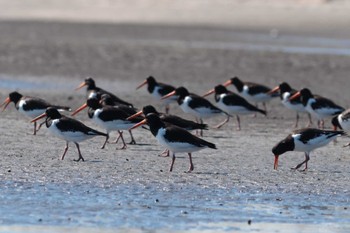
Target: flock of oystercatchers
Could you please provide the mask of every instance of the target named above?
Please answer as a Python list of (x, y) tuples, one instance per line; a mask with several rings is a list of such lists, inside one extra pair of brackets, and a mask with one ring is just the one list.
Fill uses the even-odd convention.
[[(236, 77), (230, 79), (222, 85), (218, 85), (201, 96), (190, 92), (184, 87), (177, 88), (156, 81), (154, 77), (150, 76), (135, 89), (139, 89), (147, 84), (148, 92), (165, 106), (165, 113), (160, 113), (152, 105), (144, 106), (141, 111), (137, 111), (132, 104), (97, 86), (92, 78), (87, 78), (75, 90), (87, 86), (87, 101), (70, 115), (74, 116), (84, 109), (88, 107), (88, 116), (99, 126), (104, 129), (106, 133), (98, 131), (87, 126), (76, 119), (60, 114), (64, 111), (71, 111), (71, 107), (54, 105), (40, 98), (24, 96), (17, 92), (12, 92), (0, 107), (5, 110), (12, 101), (18, 111), (31, 118), (34, 125), (34, 136), (44, 123), (52, 134), (66, 141), (66, 145), (61, 160), (65, 157), (70, 141), (76, 145), (79, 157), (76, 161), (84, 161), (78, 143), (96, 136), (104, 136), (105, 140), (101, 148), (105, 148), (111, 131), (117, 131), (119, 135), (115, 142), (122, 141), (123, 145), (120, 149), (128, 148), (123, 136), (123, 130), (128, 130), (131, 136), (131, 144), (137, 144), (132, 134), (132, 130), (142, 125), (148, 125), (150, 131), (160, 144), (167, 148), (163, 153), (167, 156), (172, 152), (172, 159), (170, 170), (172, 172), (176, 154), (182, 152), (188, 153), (190, 164), (188, 172), (194, 171), (191, 153), (205, 148), (217, 149), (215, 144), (202, 139), (203, 131), (208, 129), (207, 125), (203, 123), (203, 119), (219, 115), (226, 115), (226, 120), (214, 127), (219, 128), (228, 122), (231, 117), (236, 116), (238, 130), (241, 130), (240, 115), (260, 113), (266, 115), (266, 103), (276, 97), (280, 97), (283, 105), (296, 112), (296, 118), (295, 127), (298, 127), (299, 113), (307, 113), (309, 117), (308, 127), (294, 131), (284, 139), (275, 145), (272, 150), (275, 157), (274, 169), (278, 169), (278, 159), (280, 155), (288, 151), (298, 151), (305, 152), (305, 160), (292, 169), (299, 169), (304, 163), (306, 171), (310, 152), (315, 149), (326, 145), (340, 135), (345, 135), (345, 131), (337, 131), (337, 127), (346, 131), (350, 130), (350, 110), (346, 110), (327, 98), (314, 94), (307, 88), (297, 91), (284, 82), (272, 89), (263, 85), (249, 82), (244, 82)], [(169, 114), (169, 105), (169, 104), (176, 101), (183, 111), (195, 117), (196, 121), (187, 120), (177, 116)], [(328, 118), (332, 118), (332, 124), (335, 130), (324, 130), (324, 120)], [(203, 97), (214, 93), (215, 99), (215, 105)], [(310, 128), (312, 123), (311, 116), (318, 120), (318, 128)], [(229, 85), (234, 85), (238, 94), (227, 89)], [(258, 103), (262, 103), (264, 109), (258, 109)], [(46, 119), (37, 126), (37, 122), (42, 118)], [(191, 134), (192, 130), (196, 130), (196, 134)]]

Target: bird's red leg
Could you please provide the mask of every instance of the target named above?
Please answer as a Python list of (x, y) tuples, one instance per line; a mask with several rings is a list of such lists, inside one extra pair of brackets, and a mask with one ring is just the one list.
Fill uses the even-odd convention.
[(238, 127), (237, 128), (238, 132), (239, 131), (241, 130), (240, 119), (238, 115), (236, 115)]
[(120, 148), (118, 149), (122, 150), (127, 148), (127, 144), (125, 142), (122, 133), (123, 135), (123, 131), (118, 130), (118, 132), (123, 144), (124, 145)]
[(215, 126), (213, 127), (219, 129), (220, 128), (229, 121), (230, 117), (228, 115), (227, 118), (222, 122)]
[(64, 160), (64, 158), (68, 149), (68, 142), (66, 142), (66, 146), (63, 154), (61, 158), (61, 160)]
[(168, 149), (166, 149), (158, 156), (163, 157), (169, 157), (170, 153)]
[(189, 168), (188, 173), (192, 172), (194, 169), (194, 167), (191, 154), (192, 153), (188, 153), (190, 163), (190, 167)]
[(37, 128), (37, 122), (34, 122), (34, 128), (33, 135), (36, 135), (36, 130), (37, 132), (36, 126)]
[(298, 126), (299, 118), (299, 114), (297, 111), (296, 116), (296, 121), (294, 127), (295, 128), (299, 127)]
[(100, 148), (103, 149), (104, 149), (107, 142), (109, 138), (109, 134), (107, 131), (107, 135), (104, 143), (102, 147)]
[(131, 131), (132, 130), (128, 130), (131, 137), (131, 142), (128, 144), (132, 144), (135, 145), (136, 143), (136, 142)]

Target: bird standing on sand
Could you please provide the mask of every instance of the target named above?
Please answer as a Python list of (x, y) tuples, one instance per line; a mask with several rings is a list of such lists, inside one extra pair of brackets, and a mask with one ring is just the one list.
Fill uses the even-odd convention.
[[(14, 103), (17, 110), (24, 115), (31, 118), (31, 119), (36, 117), (44, 113), (48, 107), (52, 107), (57, 109), (62, 110), (70, 111), (70, 107), (64, 106), (60, 106), (51, 104), (42, 99), (35, 97), (24, 96), (21, 94), (17, 92), (11, 92), (4, 102), (0, 107), (3, 106), (3, 112), (12, 101)], [(41, 125), (41, 123), (38, 129), (37, 128), (37, 122), (34, 122), (34, 128), (33, 135), (36, 135), (36, 132), (40, 129)]]
[(301, 100), (301, 97), (298, 97), (290, 101), (290, 97), (296, 93), (298, 92), (296, 90), (291, 88), (289, 84), (285, 82), (284, 82), (272, 89), (269, 93), (269, 94), (278, 93), (279, 91), (282, 104), (289, 109), (296, 111), (296, 121), (294, 127), (296, 128), (298, 127), (299, 117), (299, 113), (308, 113), (309, 123), (308, 122), (308, 127), (312, 126), (312, 121), (311, 116), (305, 108)]
[(31, 122), (35, 122), (42, 118), (46, 117), (45, 123), (50, 133), (51, 133), (55, 136), (60, 138), (66, 141), (66, 146), (63, 154), (61, 158), (63, 160), (67, 151), (68, 151), (69, 142), (74, 142), (78, 150), (79, 157), (76, 161), (84, 160), (81, 154), (78, 142), (85, 141), (83, 140), (89, 139), (96, 136), (103, 136), (107, 137), (107, 134), (98, 131), (93, 129), (74, 119), (61, 115), (57, 109), (50, 107), (43, 114), (33, 119)]
[(313, 116), (318, 119), (318, 127), (322, 129), (324, 128), (324, 119), (337, 115), (341, 113), (345, 110), (344, 108), (340, 106), (335, 104), (332, 100), (316, 95), (313, 95), (309, 89), (305, 88), (304, 88), (289, 98), (289, 100), (293, 100), (297, 98), (301, 97), (301, 100), (306, 110)]
[(123, 100), (111, 93), (101, 88), (96, 86), (95, 81), (90, 77), (86, 79), (74, 90), (78, 90), (85, 86), (87, 86), (88, 98), (90, 97), (94, 97), (95, 95), (99, 95), (108, 94), (112, 98), (114, 102), (128, 106), (133, 107), (133, 105)]
[(280, 155), (288, 151), (298, 151), (305, 152), (305, 160), (294, 168), (295, 170), (300, 168), (305, 163), (305, 167), (303, 171), (307, 170), (308, 166), (307, 165), (310, 158), (309, 156), (311, 151), (315, 149), (326, 145), (340, 135), (346, 134), (342, 131), (323, 130), (311, 128), (305, 128), (303, 129), (295, 130), (289, 135), (284, 139), (278, 143), (273, 147), (272, 152), (275, 155), (274, 168), (276, 171), (278, 167), (278, 159)]
[[(238, 126), (237, 129), (240, 130), (241, 128), (239, 115), (243, 115), (256, 113), (258, 112), (266, 116), (266, 112), (263, 110), (259, 109), (251, 104), (242, 97), (234, 93), (230, 92), (222, 85), (217, 85), (215, 88), (207, 92), (204, 96), (206, 96), (215, 92), (215, 97), (216, 105), (221, 109), (230, 114), (235, 114), (237, 119)], [(224, 124), (229, 121), (229, 115), (228, 118), (224, 122), (217, 126), (217, 128), (219, 128)]]
[[(127, 147), (122, 134), (122, 130), (127, 130), (136, 123), (141, 121), (144, 118), (139, 118), (128, 120), (126, 119), (131, 115), (117, 107), (109, 106), (101, 106), (98, 99), (94, 98), (89, 98), (86, 103), (85, 103), (80, 107), (73, 112), (72, 117), (87, 107), (89, 107), (88, 114), (89, 118), (91, 118), (94, 122), (107, 131), (107, 136), (105, 141), (101, 149), (104, 149), (107, 142), (109, 138), (109, 133), (112, 131), (117, 130), (119, 134), (117, 142), (120, 137), (124, 145), (119, 149), (126, 149)], [(130, 134), (132, 138), (132, 143), (130, 144), (135, 144), (135, 141), (131, 132), (129, 129)]]
[[(341, 128), (339, 129), (343, 130), (347, 132), (350, 132), (350, 109), (348, 109), (346, 110), (340, 114), (332, 118), (332, 124), (334, 128), (334, 130), (337, 130), (337, 128)], [(343, 147), (350, 146), (350, 143), (343, 145), (345, 146)]]
[(174, 97), (163, 100), (162, 97), (166, 95), (175, 90), (175, 87), (174, 87), (170, 85), (158, 82), (157, 82), (153, 76), (149, 76), (146, 80), (139, 85), (136, 89), (138, 89), (142, 87), (147, 84), (147, 89), (150, 94), (158, 101), (161, 101), (164, 106), (165, 104), (165, 112), (168, 113), (169, 111), (169, 104), (175, 102), (176, 102), (177, 97), (175, 95)]
[[(163, 97), (164, 99), (175, 95), (178, 96), (178, 97), (177, 101), (183, 111), (192, 115), (195, 116), (197, 122), (201, 123), (202, 125), (203, 121), (202, 118), (207, 118), (219, 115), (219, 114), (223, 114), (227, 116), (230, 116), (227, 113), (213, 105), (213, 104), (206, 99), (197, 95), (193, 94), (190, 94), (187, 89), (183, 87), (179, 87), (172, 92), (167, 95)], [(200, 133), (201, 137), (203, 134), (202, 130), (201, 129)]]
[(194, 170), (194, 166), (192, 160), (192, 152), (200, 150), (205, 148), (209, 148), (216, 149), (216, 145), (195, 136), (188, 132), (188, 131), (173, 125), (166, 126), (156, 114), (152, 113), (146, 115), (146, 119), (143, 120), (131, 128), (132, 129), (136, 128), (144, 124), (148, 124), (150, 127), (151, 133), (155, 136), (159, 143), (167, 148), (173, 152), (172, 163), (171, 161), (170, 172), (173, 170), (175, 159), (175, 153), (182, 152), (188, 153), (189, 158), (190, 162), (190, 166), (188, 172), (192, 172)]
[(238, 77), (234, 77), (226, 81), (223, 85), (226, 87), (230, 85), (234, 85), (239, 93), (241, 95), (247, 100), (250, 102), (253, 102), (257, 104), (261, 102), (262, 102), (264, 110), (266, 111), (266, 102), (267, 102), (278, 96), (277, 94), (269, 94), (270, 90), (272, 89), (268, 87), (263, 85), (251, 82), (245, 82), (241, 81)]

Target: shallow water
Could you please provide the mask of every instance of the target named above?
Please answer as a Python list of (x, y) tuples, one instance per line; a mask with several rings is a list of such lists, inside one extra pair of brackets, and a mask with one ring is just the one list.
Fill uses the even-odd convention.
[(167, 228), (173, 230), (219, 230), (223, 231), (240, 230), (229, 223), (247, 223), (248, 219), (255, 223), (331, 224), (340, 227), (340, 232), (349, 230), (350, 210), (348, 197), (342, 195), (324, 196), (313, 196), (302, 194), (284, 193), (280, 195), (255, 191), (249, 193), (239, 192), (234, 189), (211, 187), (203, 187), (191, 185), (167, 185), (154, 183), (149, 185), (131, 185), (123, 184), (115, 186), (98, 186), (86, 184), (68, 184), (13, 182), (6, 182), (2, 181), (0, 185), (0, 225), (32, 225), (78, 227), (128, 228), (135, 229), (154, 230)]

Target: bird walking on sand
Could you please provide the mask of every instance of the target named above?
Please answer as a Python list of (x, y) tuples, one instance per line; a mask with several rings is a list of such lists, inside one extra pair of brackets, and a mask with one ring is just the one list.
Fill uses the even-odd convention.
[(266, 111), (266, 102), (270, 101), (274, 98), (279, 96), (276, 94), (269, 94), (270, 90), (272, 89), (264, 85), (251, 82), (245, 82), (241, 81), (238, 77), (234, 77), (226, 81), (223, 85), (226, 87), (230, 85), (234, 85), (239, 93), (241, 95), (247, 100), (250, 102), (257, 103), (255, 104), (262, 103), (263, 105), (264, 111)]
[[(109, 133), (114, 130), (118, 131), (119, 135), (117, 142), (119, 138), (122, 140), (123, 146), (119, 149), (126, 149), (127, 147), (122, 134), (122, 130), (127, 130), (136, 123), (141, 121), (144, 118), (139, 118), (128, 120), (126, 119), (131, 115), (126, 112), (122, 110), (117, 107), (109, 106), (101, 106), (98, 99), (94, 98), (89, 98), (86, 103), (85, 103), (80, 107), (73, 112), (72, 117), (87, 107), (89, 107), (88, 114), (89, 118), (91, 118), (94, 122), (107, 131), (107, 136), (105, 141), (101, 149), (104, 149), (107, 142), (109, 138)], [(136, 144), (130, 129), (129, 131), (132, 139), (131, 144)]]
[[(15, 105), (15, 108), (21, 113), (26, 116), (31, 118), (31, 119), (36, 117), (44, 113), (48, 107), (52, 107), (61, 110), (71, 111), (70, 107), (64, 106), (60, 106), (51, 104), (44, 100), (36, 97), (23, 96), (23, 95), (17, 92), (11, 92), (4, 102), (0, 107), (4, 106), (3, 107), (3, 112), (12, 101)], [(36, 132), (40, 129), (41, 125), (41, 123), (38, 129), (37, 127), (37, 122), (34, 122), (34, 128), (33, 135), (36, 135)]]
[(156, 138), (160, 144), (164, 146), (173, 152), (172, 163), (171, 161), (170, 172), (173, 170), (174, 163), (176, 158), (175, 154), (179, 152), (184, 152), (188, 153), (190, 164), (188, 172), (192, 172), (194, 169), (192, 158), (192, 152), (194, 152), (205, 148), (209, 148), (216, 149), (215, 144), (206, 141), (193, 135), (186, 130), (173, 125), (166, 125), (155, 113), (146, 114), (146, 118), (131, 128), (132, 129), (136, 128), (144, 124), (148, 124), (150, 128), (151, 132)]
[(288, 151), (296, 151), (305, 152), (305, 160), (294, 168), (295, 170), (300, 168), (305, 163), (305, 167), (303, 171), (307, 170), (308, 166), (308, 162), (310, 158), (310, 152), (318, 148), (326, 145), (340, 135), (346, 134), (342, 131), (323, 130), (311, 128), (305, 128), (303, 129), (295, 130), (289, 135), (284, 139), (278, 143), (273, 147), (272, 152), (275, 155), (274, 168), (276, 171), (278, 167), (278, 159), (280, 155)]
[[(210, 95), (211, 94), (215, 92), (215, 96), (214, 96), (216, 103), (217, 106), (221, 109), (230, 114), (232, 114), (236, 115), (238, 125), (237, 129), (240, 130), (241, 128), (239, 115), (243, 115), (257, 113), (257, 112), (266, 115), (265, 111), (258, 108), (251, 104), (242, 97), (234, 93), (230, 92), (222, 85), (218, 85), (213, 89), (208, 91), (204, 96)], [(217, 126), (217, 128), (219, 128), (224, 124), (229, 121), (229, 115), (226, 120), (224, 122)]]
[(324, 119), (337, 115), (341, 113), (345, 110), (344, 108), (340, 106), (335, 104), (332, 100), (316, 95), (313, 95), (309, 89), (305, 88), (299, 91), (289, 98), (289, 100), (293, 100), (297, 98), (301, 97), (301, 99), (302, 103), (307, 111), (313, 116), (318, 119), (318, 127), (322, 129), (324, 128)]
[[(202, 118), (207, 118), (219, 115), (224, 115), (229, 116), (229, 114), (220, 109), (204, 98), (194, 94), (190, 94), (187, 89), (183, 87), (178, 87), (180, 88), (177, 88), (172, 92), (164, 96), (163, 99), (165, 99), (175, 95), (179, 97), (178, 98), (177, 101), (181, 108), (184, 112), (192, 115), (195, 116), (197, 122), (201, 123), (202, 125), (203, 121)], [(200, 133), (201, 137), (203, 135), (203, 131), (201, 129)]]
[(296, 93), (298, 92), (296, 90), (291, 88), (291, 87), (288, 83), (284, 82), (272, 89), (269, 93), (269, 94), (278, 93), (279, 91), (282, 104), (289, 109), (294, 110), (296, 113), (296, 121), (294, 127), (296, 128), (298, 127), (299, 117), (299, 113), (306, 113), (308, 114), (309, 122), (307, 126), (308, 127), (312, 126), (312, 121), (311, 116), (305, 108), (301, 100), (300, 96), (290, 101), (290, 97)]
[(133, 105), (121, 99), (115, 95), (101, 88), (96, 86), (95, 81), (90, 77), (86, 79), (74, 90), (78, 90), (85, 86), (87, 86), (88, 98), (90, 97), (94, 97), (96, 95), (100, 95), (107, 94), (112, 98), (114, 102), (124, 105), (128, 106), (133, 107)]
[(103, 136), (107, 137), (107, 134), (98, 131), (93, 129), (74, 119), (61, 115), (57, 109), (49, 107), (45, 112), (32, 120), (31, 122), (35, 122), (42, 118), (46, 117), (45, 122), (46, 126), (51, 134), (66, 141), (66, 146), (63, 154), (61, 158), (63, 160), (68, 150), (69, 142), (73, 142), (76, 146), (78, 151), (79, 157), (76, 161), (81, 161), (79, 160), (85, 161), (80, 151), (79, 142), (89, 139), (96, 136)]
[(153, 76), (149, 76), (146, 80), (139, 85), (136, 89), (138, 89), (142, 87), (147, 84), (147, 89), (150, 94), (158, 101), (161, 101), (164, 106), (165, 104), (165, 112), (168, 113), (169, 111), (169, 104), (175, 102), (176, 102), (177, 97), (175, 96), (171, 98), (165, 100), (161, 98), (166, 95), (175, 90), (175, 87), (174, 87), (170, 85), (158, 82), (156, 80)]

